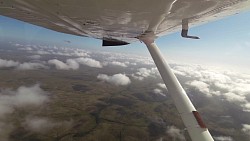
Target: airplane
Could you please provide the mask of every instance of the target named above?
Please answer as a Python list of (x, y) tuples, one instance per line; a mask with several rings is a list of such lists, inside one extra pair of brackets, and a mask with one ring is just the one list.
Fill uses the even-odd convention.
[(143, 42), (147, 47), (171, 96), (177, 109), (188, 132), (192, 141), (214, 141), (201, 117), (195, 108), (173, 72), (161, 53), (155, 42), (156, 38), (181, 30), (181, 36), (185, 38), (196, 39), (200, 37), (188, 35), (189, 26), (195, 26), (199, 25), (222, 18), (226, 16), (232, 15), (250, 8), (250, 0), (155, 0), (95, 0), (0, 0), (0, 14), (9, 17), (23, 21), (59, 32), (80, 36), (96, 38), (103, 40), (102, 46), (115, 46), (126, 45), (138, 41)]

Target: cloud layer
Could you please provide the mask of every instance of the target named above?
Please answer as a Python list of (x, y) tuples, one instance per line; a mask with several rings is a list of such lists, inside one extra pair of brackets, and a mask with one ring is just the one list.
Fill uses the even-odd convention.
[(247, 96), (250, 92), (250, 79), (249, 81), (250, 76), (242, 74), (229, 72), (230, 71), (222, 71), (218, 69), (214, 68), (210, 68), (204, 67), (198, 65), (194, 65), (174, 64), (173, 70), (179, 76), (185, 77), (189, 80), (184, 83), (198, 90), (207, 96), (210, 97), (214, 96), (219, 97), (230, 102), (234, 102), (235, 103), (240, 104), (245, 111), (250, 111), (249, 99), (248, 101)]

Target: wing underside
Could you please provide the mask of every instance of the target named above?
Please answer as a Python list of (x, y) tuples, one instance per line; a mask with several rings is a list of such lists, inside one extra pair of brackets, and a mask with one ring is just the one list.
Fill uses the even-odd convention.
[(191, 26), (208, 22), (225, 16), (234, 14), (249, 7), (249, 0), (168, 0), (161, 0), (157, 1), (147, 0), (135, 0), (131, 1), (125, 0), (69, 0), (0, 0), (0, 11), (1, 15), (13, 18), (56, 31), (81, 36), (86, 36), (101, 39), (109, 39), (127, 42), (135, 41), (137, 37), (148, 32), (154, 32), (157, 37), (181, 30), (181, 23), (183, 19), (188, 19)]

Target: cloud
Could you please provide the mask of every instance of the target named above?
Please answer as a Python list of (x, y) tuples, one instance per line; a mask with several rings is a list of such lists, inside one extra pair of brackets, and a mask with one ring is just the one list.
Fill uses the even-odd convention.
[(166, 85), (163, 83), (158, 83), (157, 86), (163, 89), (167, 89)]
[(216, 136), (218, 137), (212, 137), (216, 140), (214, 141), (233, 141), (233, 138), (229, 136)]
[(152, 76), (150, 77), (154, 77), (160, 73), (158, 72), (157, 68), (153, 68), (149, 69), (145, 68), (139, 68), (137, 72), (134, 74), (132, 74), (132, 77), (138, 80), (144, 80), (142, 79)]
[(90, 67), (101, 68), (102, 68), (102, 66), (100, 62), (91, 58), (79, 58), (75, 59), (79, 64), (86, 65)]
[(39, 133), (43, 133), (53, 130), (51, 131), (55, 131), (55, 128), (59, 128), (60, 130), (61, 131), (69, 129), (73, 124), (73, 122), (72, 120), (68, 121), (54, 121), (45, 117), (35, 117), (27, 116), (22, 124), (25, 128), (33, 132)]
[(99, 74), (97, 77), (98, 79), (104, 81), (118, 86), (119, 85), (127, 85), (131, 83), (130, 79), (124, 74), (116, 74), (112, 76), (109, 76), (105, 74)]
[(164, 96), (166, 96), (161, 89), (155, 88), (153, 91), (154, 94), (158, 94)]
[(236, 101), (241, 102), (247, 102), (246, 99), (246, 97), (241, 95), (238, 95), (232, 92), (227, 92), (229, 93), (224, 93), (222, 94), (227, 101), (232, 102), (236, 102), (234, 101), (238, 102)]
[(41, 55), (45, 55), (52, 54), (50, 52), (41, 50), (37, 50), (39, 51), (33, 51), (32, 53)]
[(39, 69), (43, 68), (41, 69), (47, 69), (48, 67), (40, 63), (33, 63), (27, 62), (21, 63), (11, 60), (6, 60), (0, 59), (0, 68), (4, 68), (13, 67), (19, 70), (28, 70)]
[(77, 63), (78, 62), (73, 59), (68, 59), (67, 58), (66, 63), (68, 66), (70, 68), (74, 70), (80, 69), (79, 68), (79, 64)]
[(183, 83), (186, 83), (188, 87), (189, 86), (198, 90), (207, 96), (211, 97), (212, 96), (217, 96), (217, 97), (230, 102), (233, 102), (244, 108), (244, 111), (249, 111), (250, 113), (250, 105), (248, 105), (249, 102), (246, 97), (250, 92), (250, 86), (249, 75), (234, 72), (230, 71), (221, 70), (217, 68), (204, 67), (199, 65), (173, 64), (171, 65), (174, 71), (177, 72), (176, 74), (181, 76), (185, 78), (189, 81)]
[(40, 106), (44, 103), (48, 101), (47, 92), (43, 91), (38, 84), (29, 87), (23, 86), (19, 87), (17, 90), (3, 89), (0, 92), (0, 136), (1, 140), (6, 141), (8, 141), (10, 133), (15, 129), (15, 128), (14, 124), (10, 123), (13, 121), (9, 121), (8, 116), (9, 114), (14, 113), (16, 109), (21, 108), (25, 108), (28, 106), (33, 107)]
[(41, 55), (33, 55), (29, 56), (29, 58), (37, 60), (41, 58)]
[(10, 60), (8, 60), (0, 59), (0, 68), (13, 67), (17, 67), (15, 66), (19, 65), (19, 62), (14, 61)]
[(193, 87), (197, 89), (201, 92), (208, 95), (209, 96), (211, 96), (209, 92), (209, 85), (204, 82), (195, 80), (193, 81), (186, 82), (187, 85), (188, 83), (188, 85)]
[[(126, 63), (118, 62), (119, 61), (112, 61), (110, 62), (104, 62), (103, 64), (104, 66), (109, 65), (118, 66), (123, 67), (127, 67)], [(127, 62), (128, 65), (130, 63), (128, 62)]]
[(242, 127), (243, 125), (242, 131), (249, 135), (250, 135), (250, 125), (248, 124), (242, 124)]
[(19, 64), (17, 67), (18, 70), (27, 70), (42, 69), (48, 69), (48, 67), (40, 63), (21, 63), (23, 64)]
[(55, 65), (56, 69), (61, 70), (68, 70), (72, 69), (73, 70), (77, 70), (79, 67), (79, 65), (75, 60), (71, 59), (67, 59), (65, 64), (64, 62), (63, 62), (56, 59), (51, 59), (53, 60), (49, 60), (48, 63), (52, 65)]
[(27, 117), (25, 120), (25, 122), (23, 124), (26, 128), (34, 132), (42, 133), (54, 127), (52, 126), (55, 126), (54, 123), (53, 123), (46, 118), (35, 118)]
[(184, 141), (185, 141), (185, 138), (181, 130), (177, 128), (174, 126), (169, 126), (167, 129), (166, 133), (172, 137), (174, 141), (175, 140), (178, 139)]
[(250, 112), (250, 103), (244, 103), (246, 104), (242, 104), (243, 110), (247, 112)]
[(41, 89), (39, 85), (37, 84), (29, 87), (22, 86), (20, 87), (15, 91), (11, 90), (2, 90), (0, 94), (0, 118), (5, 116), (5, 115), (13, 112), (14, 111), (14, 107), (22, 107), (31, 105), (36, 106), (38, 106), (42, 104), (48, 100), (47, 93)]

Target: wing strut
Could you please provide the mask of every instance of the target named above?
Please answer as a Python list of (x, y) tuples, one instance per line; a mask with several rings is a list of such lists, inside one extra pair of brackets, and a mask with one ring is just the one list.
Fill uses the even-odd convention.
[(139, 37), (138, 38), (145, 43), (156, 65), (165, 84), (172, 98), (173, 99), (177, 109), (185, 125), (192, 140), (193, 141), (213, 141), (213, 139), (201, 118), (199, 114), (196, 110), (186, 93), (180, 84), (176, 77), (167, 63), (167, 61), (165, 60), (156, 44), (154, 43), (155, 37), (154, 35), (150, 36), (147, 35)]

